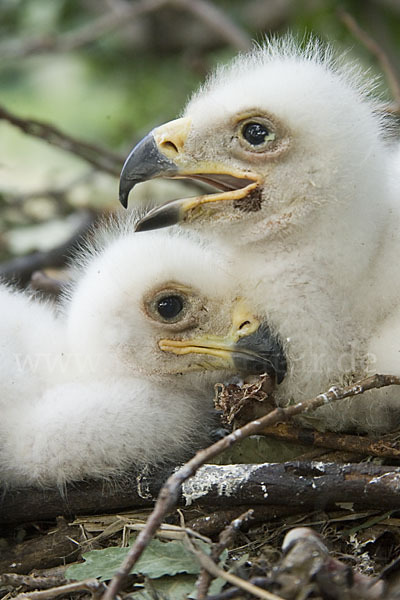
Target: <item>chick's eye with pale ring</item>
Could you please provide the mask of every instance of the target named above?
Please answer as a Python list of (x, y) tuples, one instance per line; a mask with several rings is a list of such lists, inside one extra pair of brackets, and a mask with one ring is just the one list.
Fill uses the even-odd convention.
[(261, 123), (255, 122), (251, 122), (245, 124), (242, 129), (242, 133), (243, 137), (247, 142), (253, 146), (258, 146), (265, 143), (270, 137), (271, 139), (271, 134), (267, 127)]
[(184, 305), (183, 299), (177, 295), (170, 295), (162, 298), (157, 301), (156, 308), (158, 313), (163, 319), (168, 320), (176, 318), (180, 314), (183, 309)]

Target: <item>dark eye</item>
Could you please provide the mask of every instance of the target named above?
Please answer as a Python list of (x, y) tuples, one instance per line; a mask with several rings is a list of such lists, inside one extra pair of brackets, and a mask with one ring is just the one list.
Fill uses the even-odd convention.
[(181, 297), (176, 295), (171, 295), (160, 299), (157, 303), (157, 310), (159, 314), (163, 319), (167, 320), (175, 318), (182, 311), (183, 307), (183, 301)]
[(242, 130), (242, 134), (245, 140), (254, 146), (260, 145), (264, 143), (270, 134), (269, 130), (261, 123), (254, 122), (250, 122), (245, 125)]

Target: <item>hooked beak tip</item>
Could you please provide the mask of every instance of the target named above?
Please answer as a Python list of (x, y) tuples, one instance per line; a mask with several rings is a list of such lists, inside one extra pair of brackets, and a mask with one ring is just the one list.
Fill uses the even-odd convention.
[(126, 209), (128, 205), (129, 194), (133, 188), (139, 181), (132, 179), (128, 178), (125, 174), (123, 169), (121, 175), (119, 189), (119, 200), (122, 206)]
[(122, 206), (126, 209), (128, 208), (128, 200), (129, 192), (127, 193), (120, 193), (119, 196), (119, 201)]

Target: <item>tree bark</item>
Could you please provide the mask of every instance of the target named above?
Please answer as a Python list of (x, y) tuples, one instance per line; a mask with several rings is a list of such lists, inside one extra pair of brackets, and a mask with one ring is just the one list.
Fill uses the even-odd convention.
[[(373, 509), (384, 510), (398, 509), (400, 505), (400, 468), (374, 465), (370, 463), (350, 464), (323, 463), (316, 461), (304, 462), (293, 461), (285, 463), (272, 463), (245, 465), (206, 465), (200, 468), (196, 475), (183, 484), (179, 500), (180, 506), (231, 507), (241, 505), (253, 505), (297, 507), (301, 510), (318, 510), (338, 507), (344, 503), (350, 503), (355, 510)], [(165, 470), (152, 475), (138, 474), (115, 482), (84, 482), (69, 486), (63, 494), (56, 490), (30, 488), (6, 492), (3, 496), (0, 505), (0, 524), (13, 524), (54, 518), (60, 515), (70, 517), (81, 514), (94, 514), (104, 512), (113, 512), (153, 505), (163, 483), (170, 472)]]

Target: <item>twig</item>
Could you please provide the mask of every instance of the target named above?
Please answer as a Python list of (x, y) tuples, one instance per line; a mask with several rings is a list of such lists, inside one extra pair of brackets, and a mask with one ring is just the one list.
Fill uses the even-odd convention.
[(186, 542), (191, 552), (195, 555), (201, 566), (205, 569), (215, 578), (219, 577), (222, 578), (243, 590), (263, 600), (283, 600), (281, 597), (262, 589), (247, 581), (231, 573), (225, 571), (218, 566), (211, 557), (204, 553), (200, 548), (196, 547), (192, 541), (187, 536)]
[(249, 50), (252, 44), (250, 36), (237, 25), (227, 16), (226, 11), (222, 11), (214, 4), (206, 0), (174, 0), (170, 3), (179, 7), (185, 9), (193, 14), (206, 24), (209, 28), (213, 30), (223, 39), (235, 48), (239, 50)]
[(49, 576), (45, 577), (25, 575), (14, 573), (4, 573), (0, 575), (0, 584), (3, 586), (9, 586), (15, 588), (23, 586), (29, 589), (39, 590), (48, 589), (59, 585), (63, 585), (67, 583), (67, 580), (62, 576)]
[[(188, 526), (193, 531), (197, 531), (210, 538), (220, 533), (223, 528), (229, 525), (229, 523), (239, 517), (244, 511), (249, 509), (249, 505), (241, 505), (228, 508), (224, 507), (211, 512), (205, 511), (204, 506), (201, 515), (193, 518), (188, 522)], [(253, 512), (252, 523), (257, 523), (275, 520), (277, 518), (286, 517), (299, 512), (298, 507), (265, 505), (261, 504), (253, 504), (251, 509)]]
[[(240, 594), (241, 593), (239, 588), (235, 586), (221, 592), (221, 593), (210, 596), (207, 596), (205, 600), (231, 600), (232, 598), (236, 599), (241, 597)], [(260, 588), (263, 588), (263, 586), (270, 585), (271, 579), (268, 577), (257, 576), (259, 577), (254, 577), (249, 580), (249, 584), (250, 583)]]
[(27, 41), (19, 47), (15, 44), (8, 46), (3, 45), (1, 49), (2, 58), (21, 58), (35, 54), (52, 51), (55, 52), (67, 52), (77, 49), (93, 42), (105, 35), (119, 28), (130, 24), (133, 20), (141, 15), (158, 9), (169, 2), (166, 0), (138, 0), (137, 2), (119, 6), (119, 11), (110, 11), (76, 30), (70, 31), (60, 35), (56, 35), (48, 34), (38, 38), (34, 38)]
[(50, 34), (28, 40), (21, 45), (17, 39), (13, 44), (2, 45), (1, 50), (2, 58), (14, 59), (51, 51), (56, 52), (67, 52), (72, 51), (92, 43), (115, 30), (131, 24), (135, 19), (142, 15), (159, 9), (167, 5), (176, 6), (187, 10), (201, 20), (211, 29), (215, 31), (227, 42), (239, 50), (247, 50), (251, 45), (250, 37), (227, 17), (225, 13), (206, 0), (138, 0), (134, 3), (118, 3), (118, 10), (111, 10), (80, 28), (60, 35)]
[(63, 132), (52, 125), (38, 120), (21, 118), (0, 105), (0, 120), (4, 120), (10, 123), (25, 133), (43, 140), (52, 145), (56, 146), (77, 156), (83, 159), (97, 169), (108, 173), (112, 175), (119, 176), (121, 168), (124, 158), (116, 153), (109, 151), (94, 144), (79, 140)]
[(400, 107), (400, 83), (394, 70), (386, 54), (376, 41), (364, 30), (360, 26), (356, 21), (353, 16), (343, 9), (339, 9), (338, 13), (341, 20), (348, 29), (378, 60), (387, 79), (390, 90), (397, 105)]
[[(20, 575), (31, 573), (33, 569), (38, 570), (50, 568), (59, 565), (61, 561), (66, 564), (78, 559), (81, 549), (80, 541), (82, 534), (81, 526), (69, 525), (64, 519), (60, 518), (57, 521), (57, 528), (42, 536), (35, 536), (1, 551), (0, 556), (0, 573), (7, 573), (10, 578), (12, 573), (17, 573)], [(52, 585), (58, 585), (64, 582), (57, 582)]]
[[(254, 510), (249, 509), (231, 522), (220, 534), (218, 544), (213, 544), (211, 552), (211, 557), (216, 563), (222, 553), (233, 541), (238, 532), (246, 521), (253, 518)], [(203, 568), (196, 583), (197, 593), (197, 600), (204, 600), (207, 595), (210, 584), (213, 578), (211, 574), (207, 570)]]
[(17, 195), (11, 194), (7, 191), (2, 192), (8, 204), (17, 205), (24, 205), (24, 203), (37, 198), (48, 198), (57, 201), (59, 207), (66, 210), (62, 210), (59, 212), (70, 212), (70, 207), (67, 203), (67, 197), (74, 188), (80, 185), (90, 183), (96, 172), (94, 169), (90, 169), (90, 170), (72, 179), (60, 186), (52, 188), (51, 186), (33, 191), (16, 194)]
[(260, 434), (272, 437), (277, 439), (304, 444), (309, 444), (317, 447), (326, 448), (337, 450), (342, 450), (367, 456), (373, 456), (400, 459), (400, 450), (398, 442), (393, 442), (383, 439), (372, 439), (367, 437), (344, 434), (338, 434), (328, 431), (324, 432), (296, 427), (290, 424), (285, 424), (281, 423), (264, 429)]
[(11, 259), (10, 261), (0, 264), (0, 278), (6, 281), (15, 280), (22, 285), (28, 283), (32, 275), (35, 271), (39, 271), (47, 267), (57, 267), (64, 266), (68, 257), (80, 241), (83, 235), (87, 233), (93, 225), (95, 217), (91, 212), (85, 211), (82, 216), (82, 222), (74, 233), (67, 241), (60, 245), (47, 251), (38, 251), (28, 255)]
[(341, 399), (362, 394), (367, 390), (400, 384), (400, 377), (376, 374), (353, 385), (341, 388), (333, 387), (327, 392), (319, 395), (315, 398), (284, 408), (278, 408), (258, 420), (253, 421), (233, 432), (204, 450), (199, 451), (194, 457), (168, 478), (160, 492), (153, 511), (148, 520), (145, 529), (140, 533), (123, 562), (111, 581), (104, 596), (104, 600), (113, 600), (120, 590), (122, 585), (132, 568), (147, 546), (165, 517), (176, 505), (182, 483), (195, 474), (198, 468), (240, 440), (257, 433), (267, 426), (272, 425), (278, 422), (285, 421), (298, 414), (310, 412), (319, 407)]
[(83, 591), (89, 591), (94, 597), (98, 597), (99, 595), (106, 587), (104, 583), (100, 582), (96, 579), (87, 579), (87, 580), (79, 582), (70, 583), (45, 590), (35, 591), (27, 593), (22, 593), (16, 596), (13, 600), (51, 600), (59, 596), (66, 594)]

